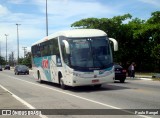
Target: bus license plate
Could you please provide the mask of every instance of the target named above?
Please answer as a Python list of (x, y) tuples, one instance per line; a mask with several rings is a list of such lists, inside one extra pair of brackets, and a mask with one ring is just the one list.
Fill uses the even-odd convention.
[(96, 80), (92, 80), (92, 83), (98, 83), (99, 81), (97, 78)]

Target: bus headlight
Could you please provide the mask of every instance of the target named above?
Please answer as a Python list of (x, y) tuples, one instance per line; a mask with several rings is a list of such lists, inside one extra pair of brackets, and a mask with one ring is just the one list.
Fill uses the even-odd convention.
[(75, 72), (73, 72), (73, 75), (76, 76), (80, 76), (80, 74)]

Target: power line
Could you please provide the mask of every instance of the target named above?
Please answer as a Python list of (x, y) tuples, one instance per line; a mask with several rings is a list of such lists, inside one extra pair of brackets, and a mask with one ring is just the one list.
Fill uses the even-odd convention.
[(27, 51), (26, 48), (28, 47), (22, 47), (22, 48), (24, 51), (24, 57), (25, 59), (26, 51)]

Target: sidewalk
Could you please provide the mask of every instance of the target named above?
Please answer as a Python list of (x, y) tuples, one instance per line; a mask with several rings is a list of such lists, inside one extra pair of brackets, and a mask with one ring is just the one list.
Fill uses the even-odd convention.
[[(144, 80), (150, 80), (151, 81), (152, 80), (152, 76), (144, 75), (135, 74), (135, 78), (133, 79), (139, 80), (137, 79)], [(131, 79), (133, 78), (127, 77), (125, 78), (130, 79)]]
[(134, 76), (141, 78), (152, 78), (152, 76), (146, 75), (141, 75), (143, 74), (139, 75), (141, 74), (137, 74)]

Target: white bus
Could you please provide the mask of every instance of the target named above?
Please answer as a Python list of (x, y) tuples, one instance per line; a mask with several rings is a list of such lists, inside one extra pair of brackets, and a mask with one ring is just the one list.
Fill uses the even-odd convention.
[(31, 48), (32, 54), (32, 66), (34, 74), (33, 74), (35, 78), (37, 78), (39, 82), (46, 81), (52, 82), (60, 84), (61, 88), (64, 89), (68, 86), (77, 86), (92, 85), (98, 88), (99, 86), (100, 88), (102, 84), (109, 82), (113, 82), (114, 76), (115, 76), (114, 69), (113, 61), (112, 52), (110, 44), (110, 41), (112, 41), (114, 45), (114, 51), (118, 50), (118, 44), (116, 40), (112, 38), (108, 38), (106, 33), (104, 31), (96, 29), (72, 29), (74, 30), (70, 30), (58, 32), (54, 34), (52, 34), (37, 42), (33, 44)]

